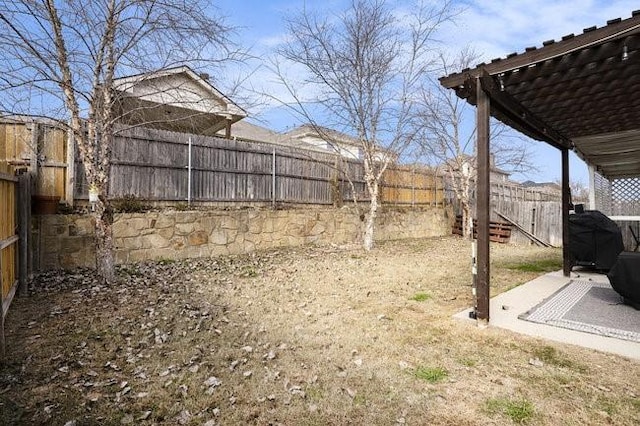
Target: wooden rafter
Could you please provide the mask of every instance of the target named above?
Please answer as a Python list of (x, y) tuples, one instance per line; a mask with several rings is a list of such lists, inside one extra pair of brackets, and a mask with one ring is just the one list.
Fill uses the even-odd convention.
[(515, 100), (507, 93), (501, 90), (493, 78), (487, 72), (481, 72), (479, 78), (483, 89), (490, 97), (492, 101), (492, 108), (499, 110), (506, 115), (508, 119), (522, 128), (527, 129), (529, 133), (537, 135), (536, 139), (543, 140), (557, 147), (564, 148), (571, 148), (571, 141), (535, 115), (520, 103)]
[(569, 37), (557, 43), (551, 43), (540, 49), (531, 50), (520, 55), (514, 54), (504, 59), (493, 61), (488, 64), (480, 64), (474, 69), (469, 69), (440, 78), (441, 83), (444, 87), (451, 88), (464, 84), (465, 80), (478, 76), (480, 68), (492, 75), (511, 71), (534, 64), (557, 58), (591, 46), (604, 43), (610, 40), (630, 34), (640, 29), (640, 11), (634, 11), (631, 19), (610, 21), (607, 26), (594, 30), (590, 29), (579, 36)]

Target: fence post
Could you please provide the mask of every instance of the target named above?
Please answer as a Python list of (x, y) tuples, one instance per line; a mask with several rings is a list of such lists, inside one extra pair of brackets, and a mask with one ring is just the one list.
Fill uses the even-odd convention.
[(187, 193), (187, 198), (188, 206), (192, 205), (191, 204), (191, 193), (192, 181), (191, 183), (192, 177), (192, 141), (191, 136), (189, 136), (188, 141), (188, 181), (187, 186), (188, 184)]
[(33, 176), (36, 183), (39, 172), (38, 158), (40, 153), (38, 144), (39, 124), (34, 121), (33, 120), (31, 130), (31, 139), (30, 172)]
[[(435, 207), (439, 206), (438, 205), (438, 181), (440, 177), (436, 171), (433, 176), (433, 181), (434, 193), (433, 202)], [(444, 191), (443, 193), (443, 199), (444, 197)], [(443, 183), (444, 185), (444, 180)]]
[(30, 192), (31, 188), (31, 181), (29, 173), (19, 176), (18, 187), (18, 215), (19, 237), (19, 266), (18, 270), (19, 276), (19, 284), (18, 291), (21, 296), (28, 296), (28, 283), (27, 279), (29, 275), (29, 252), (31, 221), (31, 196)]
[(276, 152), (275, 148), (273, 148), (272, 155), (272, 206), (275, 210), (276, 204)]
[(72, 207), (74, 205), (75, 189), (75, 141), (72, 130), (69, 129), (67, 132), (67, 150), (66, 161), (67, 165), (66, 170), (66, 175), (65, 198), (68, 205)]
[(411, 202), (412, 208), (415, 207), (415, 164), (412, 169), (412, 200)]

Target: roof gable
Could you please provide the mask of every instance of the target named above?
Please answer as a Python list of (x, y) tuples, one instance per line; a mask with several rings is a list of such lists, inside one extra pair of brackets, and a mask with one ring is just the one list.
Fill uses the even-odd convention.
[(211, 114), (245, 117), (247, 113), (218, 90), (207, 80), (187, 66), (182, 66), (149, 73), (141, 74), (114, 79), (114, 88), (126, 95), (150, 102), (178, 107)]

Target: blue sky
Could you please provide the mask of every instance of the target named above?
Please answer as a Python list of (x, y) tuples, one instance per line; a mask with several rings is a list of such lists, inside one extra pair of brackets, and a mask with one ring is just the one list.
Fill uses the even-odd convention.
[[(579, 34), (584, 29), (595, 25), (599, 27), (606, 25), (607, 20), (630, 17), (632, 11), (640, 8), (638, 1), (553, 0), (461, 0), (457, 2), (464, 10), (453, 23), (443, 26), (437, 34), (443, 49), (455, 52), (469, 45), (482, 55), (482, 60), (486, 61), (515, 52), (521, 53), (528, 46), (541, 46), (543, 41), (560, 38), (570, 33)], [(333, 11), (343, 10), (348, 0), (326, 0), (322, 1), (302, 0), (218, 0), (216, 3), (229, 24), (237, 27), (237, 41), (259, 58), (268, 58), (278, 44), (286, 42), (286, 34), (283, 24), (283, 18), (300, 10), (306, 4), (307, 8), (320, 8)], [(534, 143), (534, 162), (540, 171), (526, 176), (514, 175), (515, 180), (553, 181), (560, 177), (560, 152), (542, 143)], [(230, 73), (252, 75), (242, 84), (261, 90), (276, 92), (282, 89), (273, 84), (274, 78), (267, 69), (259, 67), (260, 61), (256, 60), (242, 70), (234, 69)], [(261, 120), (261, 124), (276, 130), (282, 130), (297, 124), (297, 120), (274, 105), (250, 112)], [(571, 179), (588, 185), (587, 168), (573, 153), (570, 159)], [(401, 6), (404, 1), (396, 1), (389, 4)]]

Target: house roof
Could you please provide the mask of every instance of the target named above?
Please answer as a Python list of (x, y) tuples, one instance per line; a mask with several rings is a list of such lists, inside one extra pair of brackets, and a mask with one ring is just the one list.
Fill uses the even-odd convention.
[[(270, 129), (254, 124), (244, 120), (242, 120), (233, 124), (231, 128), (231, 136), (240, 139), (251, 141), (274, 143), (282, 143), (284, 139), (282, 135)], [(222, 133), (223, 131), (218, 132)]]
[(569, 34), (558, 40), (545, 41), (540, 48), (530, 47), (521, 53), (514, 53), (441, 78), (441, 84), (456, 91), (457, 95), (472, 104), (476, 104), (475, 88), (479, 84), (490, 99), (492, 116), (531, 137), (561, 148), (574, 149), (586, 162), (595, 166), (598, 172), (611, 179), (640, 176), (640, 11), (635, 11), (630, 18), (609, 20), (606, 26), (585, 28), (581, 34)]
[(299, 126), (285, 133), (288, 137), (296, 139), (301, 139), (305, 137), (314, 137), (324, 139), (325, 137), (335, 142), (353, 146), (360, 146), (359, 140), (351, 136), (333, 129), (328, 128), (307, 123)]
[(196, 74), (188, 65), (147, 73), (128, 76), (115, 79), (113, 85), (115, 90), (121, 93), (120, 108), (119, 112), (125, 122), (170, 130), (182, 131), (210, 135), (225, 127), (227, 121), (235, 122), (247, 116), (245, 111), (212, 85), (206, 76)]
[(554, 182), (536, 182), (529, 180), (522, 182), (521, 185), (528, 188), (535, 187), (539, 188), (544, 187), (552, 188), (557, 190), (561, 190), (561, 186), (558, 183)]
[[(490, 170), (492, 173), (499, 174), (507, 176), (511, 176), (511, 173), (507, 171), (497, 167), (495, 164), (495, 155), (491, 153), (490, 158)], [(476, 157), (468, 154), (462, 154), (458, 158), (465, 162), (470, 162), (475, 165), (476, 163)], [(445, 162), (455, 170), (459, 168), (460, 161), (454, 158), (450, 158)]]
[[(326, 152), (326, 150), (307, 143), (297, 138), (293, 138), (286, 133), (280, 133), (266, 127), (251, 123), (244, 120), (242, 120), (232, 124), (231, 129), (231, 138), (254, 142), (260, 142), (280, 145), (320, 152)], [(219, 136), (224, 134), (224, 129), (217, 132)]]

